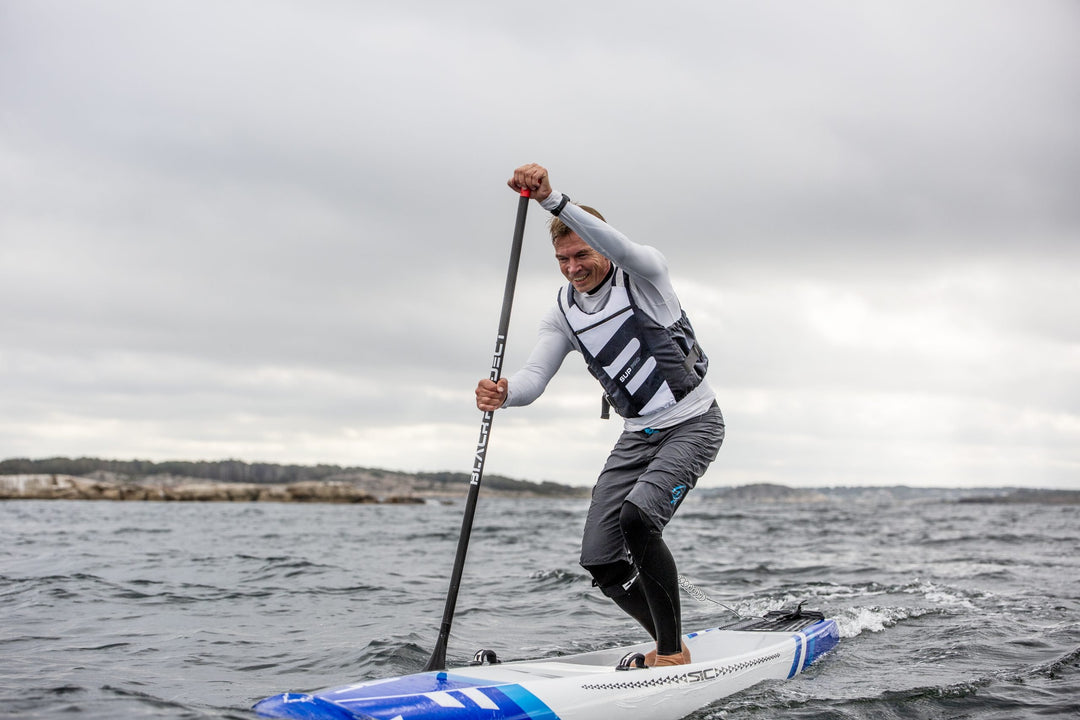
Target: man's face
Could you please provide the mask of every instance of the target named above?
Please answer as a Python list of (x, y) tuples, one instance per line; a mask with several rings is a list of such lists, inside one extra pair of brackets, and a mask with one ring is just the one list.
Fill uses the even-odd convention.
[(575, 233), (572, 232), (568, 235), (560, 238), (555, 244), (555, 255), (562, 273), (571, 283), (576, 291), (584, 293), (594, 290), (605, 278), (610, 268), (610, 261), (591, 247)]

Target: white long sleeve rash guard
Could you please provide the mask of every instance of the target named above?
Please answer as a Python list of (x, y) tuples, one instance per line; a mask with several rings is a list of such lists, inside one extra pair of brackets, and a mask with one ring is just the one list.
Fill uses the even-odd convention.
[[(655, 248), (635, 243), (610, 225), (573, 204), (568, 202), (558, 217), (591, 247), (630, 275), (633, 296), (640, 309), (666, 328), (681, 319), (682, 307), (671, 283), (666, 258)], [(527, 406), (542, 394), (571, 351), (580, 349), (561, 309), (556, 302), (543, 319), (538, 332), (538, 340), (524, 366), (508, 378), (508, 392), (503, 407)], [(697, 387), (674, 405), (645, 416), (624, 419), (624, 429), (632, 431), (670, 427), (706, 412), (715, 400), (715, 393), (704, 378)], [(585, 312), (591, 313), (602, 307), (610, 292), (611, 283), (604, 283), (592, 293), (586, 294), (573, 290), (575, 300)], [(555, 209), (564, 197), (554, 190), (541, 204), (548, 211)]]

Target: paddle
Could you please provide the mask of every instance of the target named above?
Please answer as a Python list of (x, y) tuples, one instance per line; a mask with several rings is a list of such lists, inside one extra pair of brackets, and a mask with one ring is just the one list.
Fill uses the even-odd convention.
[[(494, 412), (486, 411), (483, 416), (458, 544), (457, 550), (438, 640), (424, 671), (444, 670), (446, 666), (446, 651), (474, 518)], [(520, 192), (514, 233), (494, 354), (491, 367), (490, 379), (497, 384), (500, 379), (523, 238), (530, 191), (526, 189)]]

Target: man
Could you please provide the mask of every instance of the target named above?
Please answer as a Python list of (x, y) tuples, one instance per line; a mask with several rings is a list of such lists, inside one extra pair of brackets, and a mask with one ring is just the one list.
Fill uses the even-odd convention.
[(542, 322), (538, 341), (525, 366), (508, 379), (482, 379), (476, 388), (477, 407), (484, 411), (529, 404), (540, 396), (571, 350), (582, 352), (589, 370), (602, 384), (606, 399), (624, 419), (624, 429), (595, 485), (585, 525), (580, 563), (593, 577), (593, 584), (651, 633), (658, 647), (647, 655), (645, 663), (656, 666), (689, 664), (691, 657), (682, 640), (678, 571), (661, 533), (689, 491), (716, 456), (724, 437), (724, 422), (713, 391), (704, 380), (708, 362), (673, 289), (664, 256), (654, 248), (633, 243), (603, 220), (596, 210), (571, 203), (566, 195), (552, 190), (547, 169), (535, 164), (519, 167), (507, 183), (516, 193), (528, 188), (532, 198), (552, 214), (551, 231), (556, 259), (569, 284), (559, 292), (557, 303)]

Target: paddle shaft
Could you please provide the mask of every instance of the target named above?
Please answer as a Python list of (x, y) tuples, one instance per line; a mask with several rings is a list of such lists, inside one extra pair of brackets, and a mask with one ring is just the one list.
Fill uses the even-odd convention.
[[(439, 634), (436, 645), (424, 671), (444, 670), (446, 666), (446, 651), (469, 543), (484, 467), (494, 413), (490, 411), (484, 411), (480, 432), (475, 454), (468, 495), (460, 532), (456, 555)], [(523, 239), (530, 192), (524, 189), (520, 195), (498, 330), (489, 378), (496, 383), (500, 380)]]

